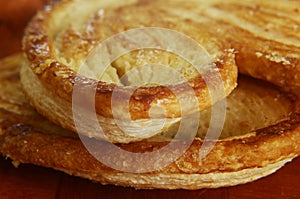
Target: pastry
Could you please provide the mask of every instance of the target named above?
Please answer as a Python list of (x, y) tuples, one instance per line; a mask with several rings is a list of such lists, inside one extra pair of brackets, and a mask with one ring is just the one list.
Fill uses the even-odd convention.
[[(198, 112), (207, 108), (226, 97), (236, 87), (237, 69), (235, 62), (234, 50), (220, 40), (208, 39), (213, 36), (207, 32), (206, 26), (211, 25), (209, 21), (204, 23), (202, 29), (187, 18), (163, 9), (159, 2), (134, 1), (121, 3), (117, 1), (104, 2), (94, 1), (85, 2), (75, 1), (64, 1), (38, 14), (31, 22), (26, 30), (23, 43), (28, 62), (23, 68), (21, 75), (21, 80), (26, 94), (39, 112), (52, 121), (66, 128), (83, 135), (116, 143), (126, 143), (145, 139), (157, 135), (182, 118)], [(74, 105), (79, 109), (80, 130), (78, 132), (78, 124), (74, 123)], [(103, 133), (95, 130), (95, 121), (91, 124), (90, 120), (99, 120)], [(96, 119), (91, 119), (93, 110), (86, 108), (95, 105)], [(79, 92), (85, 89), (92, 93), (85, 98), (87, 94)], [(161, 11), (155, 11), (157, 16), (153, 17), (153, 10), (161, 7)], [(174, 4), (172, 9), (179, 7), (181, 1)], [(198, 69), (194, 64), (203, 64)], [(88, 104), (95, 95), (95, 100)], [(144, 76), (134, 74), (135, 72)], [(163, 122), (164, 126), (159, 128)]]
[[(0, 150), (3, 155), (12, 159), (16, 167), (20, 163), (28, 163), (49, 167), (105, 184), (112, 184), (137, 188), (186, 189), (214, 188), (246, 183), (271, 174), (299, 155), (299, 99), (297, 95), (299, 84), (298, 76), (299, 58), (299, 3), (295, 1), (266, 1), (262, 2), (229, 0), (225, 2), (217, 0), (209, 1), (129, 1), (121, 3), (116, 1), (93, 1), (69, 0), (47, 7), (33, 19), (26, 31), (23, 43), (26, 57), (18, 56), (2, 60), (0, 115)], [(159, 40), (158, 44), (164, 44), (175, 36), (182, 33), (203, 46), (200, 57), (204, 62), (204, 71), (195, 70), (189, 60), (177, 56), (174, 52), (163, 49), (154, 50), (150, 48), (133, 50), (112, 60), (104, 72), (94, 76), (93, 69), (111, 53), (122, 52), (127, 45), (137, 47), (142, 43), (154, 45), (153, 37), (144, 37), (141, 30), (150, 35), (156, 31), (165, 40)], [(76, 126), (72, 107), (77, 83), (85, 88), (93, 88), (95, 92), (95, 112), (104, 133), (100, 135), (88, 121), (95, 119), (93, 114), (88, 117), (84, 114), (91, 98), (83, 98), (79, 103), (79, 114), (84, 121), (81, 127)], [(187, 93), (191, 87), (200, 106), (191, 108), (188, 103), (183, 113), (170, 91), (165, 95), (155, 95), (166, 88), (174, 91), (189, 102), (193, 101)], [(137, 88), (129, 98), (127, 116), (125, 107), (121, 106), (124, 98), (113, 98), (115, 89), (125, 96), (129, 96), (128, 88)], [(152, 132), (154, 126), (149, 126), (150, 132), (144, 129), (138, 130), (143, 125), (147, 127), (150, 121), (165, 121), (165, 126)], [(214, 98), (206, 93), (223, 84), (224, 92)], [(226, 95), (226, 118), (222, 117), (222, 111), (216, 114), (214, 108), (225, 102)], [(177, 40), (176, 45), (197, 49), (190, 40)], [(222, 124), (225, 118), (224, 128), (220, 134), (213, 122)], [(186, 82), (176, 78), (176, 71), (182, 72)], [(236, 64), (241, 75), (236, 89)], [(118, 117), (114, 117), (113, 99), (117, 108)], [(132, 31), (139, 36), (137, 40), (130, 38)], [(46, 119), (40, 116), (29, 104), (30, 102)], [(161, 86), (155, 84), (159, 77), (164, 81)], [(140, 76), (130, 76), (130, 71), (137, 71)], [(22, 94), (20, 84), (28, 98), (29, 103)], [(21, 65), (21, 84), (17, 74)], [(140, 80), (152, 80), (143, 86)], [(117, 43), (110, 43), (110, 37), (116, 38)], [(103, 48), (107, 44), (114, 44), (112, 48)], [(78, 68), (88, 66), (92, 66), (82, 71)], [(193, 51), (186, 51), (192, 53), (187, 55), (195, 58)], [(180, 89), (182, 85), (190, 85), (185, 89)], [(124, 128), (132, 133), (122, 132)], [(159, 112), (162, 107), (166, 112)], [(217, 77), (221, 77), (221, 85)], [(173, 43), (166, 43), (173, 47)]]
[[(66, 172), (71, 175), (83, 177), (104, 184), (112, 184), (124, 186), (131, 186), (136, 188), (187, 189), (213, 188), (240, 184), (250, 182), (274, 172), (299, 154), (299, 101), (296, 96), (287, 93), (270, 84), (247, 77), (240, 76), (239, 85), (227, 100), (227, 115), (224, 129), (219, 140), (204, 141), (205, 124), (198, 129), (198, 134), (185, 153), (178, 159), (160, 170), (149, 172), (142, 172), (146, 167), (146, 160), (127, 165), (129, 169), (136, 169), (135, 172), (126, 172), (113, 169), (97, 160), (84, 145), (81, 139), (75, 134), (56, 125), (39, 115), (26, 99), (22, 91), (18, 73), (22, 60), (22, 54), (1, 60), (1, 68), (2, 72), (0, 78), (1, 83), (0, 116), (0, 150), (3, 155), (13, 160), (13, 164), (17, 166), (21, 163), (28, 163), (51, 168)], [(173, 134), (167, 131), (163, 141), (159, 136), (144, 141), (117, 145), (122, 148), (134, 152), (152, 152), (166, 145), (168, 133)], [(216, 144), (211, 152), (201, 160), (199, 154), (203, 142)], [(96, 141), (91, 138), (85, 138), (94, 142), (101, 147), (109, 146), (105, 141)], [(209, 113), (203, 113), (202, 123), (209, 122)], [(111, 160), (118, 163), (122, 158), (118, 156), (106, 156), (112, 158)], [(179, 139), (177, 143), (178, 149), (182, 143)], [(104, 155), (110, 151), (103, 150)], [(252, 114), (262, 112), (263, 114)]]

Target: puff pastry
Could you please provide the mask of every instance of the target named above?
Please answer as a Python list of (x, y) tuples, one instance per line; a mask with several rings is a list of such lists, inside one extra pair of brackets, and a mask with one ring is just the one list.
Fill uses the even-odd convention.
[[(299, 64), (300, 46), (298, 30), (300, 24), (299, 13), (300, 2), (279, 0), (262, 2), (254, 1), (221, 0), (204, 1), (200, 0), (182, 1), (149, 1), (145, 0), (120, 2), (116, 1), (96, 1), (70, 0), (48, 7), (34, 18), (27, 28), (23, 43), (26, 56), (21, 72), (21, 83), (30, 102), (41, 113), (52, 121), (67, 129), (56, 126), (36, 113), (29, 105), (20, 91), (20, 83), (16, 74), (20, 64), (10, 60), (23, 60), (16, 57), (2, 61), (3, 73), (0, 77), (3, 84), (0, 113), (0, 150), (2, 154), (14, 160), (14, 164), (29, 163), (49, 167), (106, 184), (113, 184), (138, 188), (187, 189), (211, 188), (235, 185), (252, 181), (272, 173), (299, 155), (300, 126), (299, 97), (293, 91), (299, 89)], [(196, 71), (185, 76), (195, 92), (201, 107), (190, 112), (202, 110), (200, 124), (196, 136), (181, 156), (158, 170), (144, 172), (148, 165), (147, 158), (137, 161), (124, 158), (122, 154), (113, 155), (109, 153), (103, 155), (106, 161), (115, 162), (136, 172), (128, 172), (112, 168), (95, 159), (84, 146), (79, 137), (100, 145), (100, 152), (110, 149), (106, 142), (88, 126), (78, 135), (71, 132), (76, 130), (72, 116), (71, 101), (75, 81), (84, 82), (88, 85), (97, 85), (96, 106), (99, 121), (104, 128), (106, 137), (120, 148), (129, 152), (141, 154), (155, 152), (167, 145), (172, 138), (176, 146), (166, 153), (159, 154), (161, 159), (170, 159), (189, 140), (174, 139), (181, 117), (178, 113), (178, 106), (172, 106), (172, 95), (156, 95), (165, 87), (152, 85), (140, 87), (134, 92), (129, 111), (132, 119), (142, 123), (149, 120), (151, 106), (161, 99), (167, 99), (167, 103), (162, 105), (166, 111), (167, 123), (165, 127), (151, 135), (131, 136), (122, 132), (113, 121), (113, 116), (110, 104), (113, 89), (117, 87), (128, 89), (132, 82), (130, 78), (118, 85), (119, 78), (136, 64), (135, 60), (146, 61), (146, 64), (152, 64), (152, 55), (158, 56), (160, 60), (175, 60), (187, 69), (191, 66), (184, 61), (167, 52), (146, 50), (142, 51), (134, 51), (115, 60), (100, 81), (77, 75), (78, 67), (97, 43), (117, 33), (142, 26), (147, 27), (159, 26), (185, 33), (204, 46), (224, 80), (225, 95), (220, 96), (220, 100), (228, 94), (227, 112), (225, 126), (219, 139), (207, 139), (206, 134), (210, 116), (209, 108), (215, 102), (208, 98), (208, 87)], [(229, 95), (236, 85), (236, 63), (240, 73), (252, 76), (252, 78), (241, 77), (237, 88)], [(204, 157), (199, 155), (203, 147), (214, 145)], [(180, 90), (180, 82), (173, 87)], [(159, 115), (153, 119), (162, 119)], [(187, 127), (186, 134), (191, 134)], [(181, 94), (186, 97), (184, 89)], [(259, 81), (253, 77), (265, 80)], [(138, 59), (142, 53), (142, 59)]]
[[(95, 87), (95, 107), (99, 123), (104, 133), (95, 132), (93, 125), (82, 120), (88, 116), (81, 116), (81, 134), (99, 139), (107, 139), (113, 142), (125, 143), (142, 140), (162, 132), (181, 119), (182, 115), (182, 109), (178, 103), (179, 98), (186, 102), (186, 115), (206, 109), (230, 93), (236, 87), (236, 62), (241, 73), (265, 80), (282, 87), (295, 88), (299, 86), (298, 68), (299, 64), (299, 17), (298, 2), (272, 1), (257, 2), (247, 1), (240, 2), (235, 0), (225, 1), (163, 1), (129, 1), (121, 3), (117, 1), (95, 1), (86, 2), (76, 1), (64, 1), (40, 13), (30, 24), (25, 34), (24, 41), (24, 50), (29, 61), (28, 65), (24, 68), (22, 78), (25, 91), (38, 111), (54, 122), (73, 131), (77, 131), (72, 112), (72, 95), (75, 83), (82, 84), (86, 87)], [(136, 50), (113, 61), (98, 81), (78, 74), (79, 68), (92, 50), (101, 42), (112, 36), (127, 30), (143, 27), (156, 27), (170, 29), (187, 35), (203, 46), (210, 56), (211, 62), (215, 64), (223, 80), (224, 92), (215, 99), (211, 99), (210, 92), (206, 83), (203, 78), (207, 77), (213, 86), (217, 80), (211, 73), (200, 75), (183, 60), (169, 53), (156, 51), (148, 49)], [(163, 86), (150, 86), (134, 87), (134, 80), (120, 81), (121, 76), (125, 74), (139, 64), (153, 64), (155, 56), (159, 60), (158, 64), (167, 64), (183, 73), (189, 85), (195, 92), (199, 106), (195, 107), (193, 98), (180, 82), (172, 82), (172, 90)], [(112, 109), (116, 104), (118, 115), (119, 123), (115, 121), (115, 116)], [(114, 90), (119, 90), (122, 96), (112, 100)], [(155, 130), (158, 124), (162, 124), (162, 117), (166, 125), (160, 130)], [(107, 46), (109, 50), (122, 47), (126, 44), (120, 44), (113, 46)], [(168, 74), (167, 72), (151, 71), (156, 76)], [(151, 114), (153, 127), (141, 128), (150, 124), (149, 118)], [(123, 105), (124, 98), (129, 98), (127, 107)], [(172, 76), (160, 77), (167, 80), (172, 79)], [(157, 106), (165, 112), (154, 111)], [(139, 71), (140, 75), (149, 71)], [(128, 118), (135, 123), (127, 123)], [(84, 107), (81, 112), (86, 112)], [(172, 91), (178, 94), (178, 98)], [(88, 98), (80, 101), (88, 101)]]
[[(25, 92), (39, 112), (54, 122), (76, 132), (76, 126), (72, 112), (72, 98), (76, 84), (86, 88), (95, 86), (95, 109), (100, 125), (106, 135), (95, 132), (94, 126), (83, 120), (88, 116), (81, 116), (81, 134), (99, 139), (105, 139), (105, 136), (112, 142), (125, 143), (141, 140), (160, 133), (183, 117), (205, 109), (226, 97), (236, 87), (237, 71), (234, 52), (226, 43), (212, 38), (213, 31), (208, 32), (206, 27), (211, 25), (209, 20), (200, 20), (201, 28), (190, 19), (191, 15), (183, 18), (180, 10), (175, 9), (181, 7), (182, 2), (172, 2), (169, 7), (160, 6), (162, 2), (130, 1), (121, 3), (117, 1), (65, 1), (40, 13), (32, 20), (26, 31), (24, 39), (24, 50), (29, 61), (22, 71), (22, 81)], [(142, 27), (147, 28), (157, 27), (183, 33), (204, 47), (209, 59), (205, 67), (215, 66), (200, 73), (185, 60), (177, 55), (158, 49), (137, 49), (113, 61), (101, 76), (99, 81), (87, 72), (83, 74), (79, 72), (83, 62), (89, 58), (89, 54), (96, 49), (99, 42), (103, 42), (109, 52), (108, 57), (115, 51), (133, 43), (144, 42), (134, 38), (134, 41), (121, 39), (113, 43), (105, 43), (104, 41), (117, 34)], [(182, 74), (186, 82), (184, 83), (180, 80), (160, 85), (134, 85), (137, 81), (129, 77), (124, 81), (119, 81), (122, 76), (138, 66), (144, 66), (148, 64), (155, 64), (166, 65)], [(175, 79), (176, 75), (171, 75), (162, 68), (152, 71), (146, 69), (139, 71), (139, 74), (152, 73), (154, 78), (158, 76), (167, 81)], [(182, 42), (175, 37), (171, 42), (176, 44), (181, 51), (188, 50), (190, 44)], [(160, 124), (162, 119), (166, 125), (158, 131), (152, 131), (151, 120), (154, 128), (156, 123)], [(213, 100), (211, 94), (220, 84), (224, 85)], [(103, 55), (93, 58), (101, 61), (109, 58)], [(118, 89), (120, 96), (113, 99), (113, 93)], [(163, 42), (154, 37), (154, 42), (162, 43), (168, 38), (164, 37)], [(112, 107), (116, 107), (118, 114), (114, 116)], [(81, 112), (86, 112), (85, 105), (78, 105), (83, 107)], [(134, 124), (128, 123), (126, 119), (134, 120)], [(116, 124), (115, 118), (119, 118), (120, 125)], [(122, 103), (128, 97), (128, 105)], [(143, 127), (149, 125), (149, 132)], [(208, 89), (208, 84), (212, 85), (213, 89)], [(156, 107), (165, 111), (155, 111)], [(203, 56), (200, 52), (196, 57)], [(90, 101), (84, 98), (80, 101)], [(151, 33), (145, 32), (142, 36)], [(187, 2), (188, 6), (194, 5)], [(194, 48), (189, 49), (192, 53)], [(138, 128), (133, 127), (136, 123)], [(134, 129), (128, 131), (123, 129)], [(195, 97), (197, 101), (195, 107)], [(180, 104), (178, 101), (185, 102)]]
[[(263, 82), (243, 77), (239, 81), (239, 87), (228, 98), (228, 108), (227, 127), (224, 129), (222, 139), (215, 140), (216, 144), (212, 151), (201, 161), (198, 155), (203, 143), (203, 135), (199, 134), (185, 153), (173, 163), (157, 171), (142, 173), (132, 173), (115, 170), (104, 165), (93, 157), (74, 133), (57, 126), (41, 116), (29, 105), (22, 92), (18, 74), (22, 60), (22, 56), (14, 56), (1, 61), (0, 92), (1, 90), (0, 107), (0, 151), (3, 155), (12, 159), (15, 167), (22, 163), (30, 163), (63, 171), (71, 175), (78, 176), (105, 184), (112, 184), (126, 186), (131, 186), (136, 188), (185, 189), (215, 188), (225, 186), (230, 186), (249, 182), (270, 174), (274, 172), (299, 154), (299, 130), (300, 126), (299, 109), (299, 100), (273, 86)], [(150, 152), (165, 145), (167, 141), (148, 140), (127, 144), (119, 144), (118, 146), (129, 151), (138, 152)], [(254, 111), (262, 111), (266, 114), (258, 114), (252, 117), (239, 117), (239, 115), (247, 115)], [(135, 162), (134, 166), (138, 169), (145, 167), (146, 160), (139, 162)], [(114, 157), (113, 161), (117, 161), (123, 157)], [(253, 105), (253, 110), (244, 108)], [(245, 122), (249, 122), (249, 127), (245, 128)], [(177, 141), (179, 147), (182, 141)], [(261, 95), (265, 96), (263, 101)], [(170, 158), (164, 156), (160, 158)]]

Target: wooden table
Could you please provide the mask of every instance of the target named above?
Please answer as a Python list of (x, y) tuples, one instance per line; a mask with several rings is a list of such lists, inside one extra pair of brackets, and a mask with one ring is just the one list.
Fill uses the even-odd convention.
[[(207, 198), (211, 199), (216, 198), (235, 198), (239, 199), (246, 198), (300, 198), (300, 158), (296, 159), (274, 174), (262, 179), (249, 184), (226, 188), (217, 189), (192, 191), (178, 190), (174, 191), (154, 190), (135, 190), (131, 188), (126, 188), (111, 186), (105, 186), (86, 180), (69, 176), (64, 173), (45, 168), (29, 165), (22, 165), (17, 169), (13, 167), (10, 160), (6, 160), (0, 156), (0, 199), (10, 198), (26, 198), (33, 199), (38, 198), (49, 199), (58, 198), (56, 199), (75, 198), (184, 198), (188, 199), (197, 198)], [(36, 8), (41, 8), (43, 4), (47, 0), (14, 0), (10, 1), (0, 0), (0, 58), (20, 50), (20, 42), (25, 24), (35, 12)]]

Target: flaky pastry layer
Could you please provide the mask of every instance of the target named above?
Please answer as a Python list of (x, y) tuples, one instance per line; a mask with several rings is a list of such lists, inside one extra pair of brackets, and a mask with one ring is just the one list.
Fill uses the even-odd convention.
[[(287, 93), (281, 93), (288, 97), (284, 99), (278, 98), (278, 93), (272, 98), (266, 98), (273, 105), (272, 101), (281, 101), (283, 106), (288, 106), (287, 110), (292, 112), (271, 122), (277, 124), (242, 134), (232, 135), (222, 140), (206, 141), (206, 144), (215, 144), (212, 150), (201, 160), (199, 154), (204, 141), (198, 137), (192, 142), (190, 147), (174, 162), (156, 171), (143, 173), (138, 173), (146, 167), (147, 160), (136, 162), (127, 162), (124, 166), (135, 166), (135, 173), (118, 171), (106, 166), (91, 155), (77, 135), (55, 125), (35, 112), (24, 97), (20, 85), (18, 72), (23, 58), (16, 56), (2, 61), (0, 67), (3, 72), (0, 77), (1, 85), (3, 85), (0, 101), (0, 152), (5, 156), (13, 159), (16, 166), (20, 163), (30, 163), (63, 171), (69, 174), (85, 178), (105, 184), (113, 184), (138, 188), (185, 189), (215, 188), (225, 186), (231, 186), (252, 181), (273, 173), (287, 162), (299, 155), (300, 123), (298, 100), (294, 97), (289, 98)], [(118, 144), (122, 149), (136, 153), (152, 152), (166, 145), (169, 142), (145, 140), (140, 142), (125, 144)], [(123, 157), (108, 155), (109, 161), (116, 162)], [(180, 148), (183, 142), (177, 140), (174, 152)], [(172, 150), (169, 155), (161, 154), (161, 158), (166, 159), (173, 155)], [(266, 87), (266, 92), (272, 96), (270, 89)], [(94, 143), (105, 143), (100, 140)], [(262, 105), (261, 109), (269, 109)], [(291, 102), (293, 104), (292, 109), (289, 107)], [(290, 103), (285, 102), (290, 98)], [(263, 88), (264, 84), (258, 84)], [(248, 91), (250, 99), (252, 97)]]

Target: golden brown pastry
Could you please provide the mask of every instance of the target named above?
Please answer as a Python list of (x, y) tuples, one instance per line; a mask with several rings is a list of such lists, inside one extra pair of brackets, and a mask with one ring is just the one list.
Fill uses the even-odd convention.
[[(236, 77), (235, 60), (241, 73), (269, 81), (282, 87), (299, 87), (298, 71), (299, 61), (299, 6), (299, 2), (275, 1), (258, 2), (230, 0), (225, 2), (221, 1), (142, 1), (134, 0), (124, 2), (114, 1), (89, 1), (89, 3), (78, 1), (64, 1), (53, 7), (49, 7), (32, 21), (26, 32), (24, 40), (24, 49), (27, 55), (29, 62), (22, 72), (24, 89), (38, 111), (54, 122), (73, 131), (78, 130), (74, 121), (74, 88), (78, 85), (96, 90), (95, 95), (95, 106), (97, 117), (104, 134), (95, 131), (94, 123), (84, 120), (90, 113), (84, 106), (90, 106), (80, 104), (78, 120), (82, 121), (79, 133), (100, 139), (107, 139), (113, 142), (125, 143), (141, 140), (160, 133), (167, 129), (173, 124), (179, 121), (182, 117), (205, 109), (229, 94), (235, 86)], [(144, 39), (128, 38), (111, 43), (104, 41), (119, 33), (138, 28), (156, 27), (168, 29), (182, 33), (190, 37), (204, 47), (210, 60), (218, 69), (224, 85), (223, 93), (211, 100), (211, 90), (207, 84), (216, 85), (221, 84), (216, 75), (210, 74), (200, 74), (185, 60), (169, 52), (151, 49), (138, 49), (110, 61), (108, 66), (103, 73), (95, 75), (95, 71), (81, 71), (83, 63), (89, 62), (89, 57), (101, 42), (105, 43), (107, 54), (101, 52), (99, 56), (92, 56), (92, 62), (98, 60), (102, 61), (129, 46), (138, 43), (144, 43)], [(158, 76), (173, 88), (149, 84), (138, 84), (137, 78), (123, 77), (135, 68), (138, 74), (149, 74), (140, 81), (153, 80)], [(149, 64), (169, 65), (171, 70), (182, 73), (188, 84), (184, 84), (167, 71), (163, 71), (140, 67)], [(190, 44), (182, 45), (176, 40), (174, 46), (183, 49), (190, 49)], [(114, 90), (118, 90), (120, 97), (113, 97)], [(192, 91), (184, 87), (188, 85), (195, 91), (195, 97)], [(182, 104), (178, 103), (178, 99), (185, 104), (184, 113)], [(198, 98), (198, 105), (194, 103), (194, 97)], [(90, 100), (83, 98), (79, 103)], [(161, 37), (168, 41), (168, 35)], [(171, 36), (169, 40), (175, 40)], [(163, 41), (157, 43), (162, 45)], [(163, 122), (164, 126), (160, 128)]]
[[(210, 20), (200, 20), (201, 28), (187, 17), (182, 17), (181, 11), (187, 9), (181, 6), (182, 2), (174, 2), (168, 7), (162, 6), (169, 4), (156, 1), (128, 1), (124, 2), (114, 1), (64, 1), (55, 6), (49, 7), (34, 18), (27, 28), (24, 39), (24, 50), (29, 61), (24, 67), (21, 74), (24, 90), (37, 110), (52, 121), (75, 132), (77, 126), (74, 122), (74, 104), (79, 106), (80, 112), (79, 119), (82, 126), (79, 131), (81, 134), (99, 139), (107, 139), (112, 142), (125, 143), (141, 140), (160, 133), (183, 117), (196, 113), (225, 98), (236, 87), (237, 69), (234, 58), (234, 50), (220, 40), (213, 39), (214, 32), (208, 32), (206, 27), (211, 25)], [(88, 103), (95, 95), (95, 102), (91, 102), (95, 107), (97, 118), (105, 135), (95, 131), (95, 126), (84, 119), (91, 118), (92, 110), (87, 110)], [(111, 37), (128, 30), (137, 30), (117, 37), (111, 42)], [(85, 89), (90, 91), (83, 93), (73, 94)], [(107, 66), (103, 72), (98, 72), (102, 66)], [(199, 69), (192, 63), (203, 64)], [(74, 102), (79, 96), (83, 98), (78, 103)], [(93, 96), (82, 97), (91, 91)], [(158, 67), (148, 67), (148, 65), (158, 65)], [(142, 48), (141, 43), (147, 47)], [(87, 64), (87, 69), (82, 69)], [(118, 93), (116, 98), (113, 93)], [(182, 34), (186, 35), (184, 40)], [(164, 126), (159, 128), (163, 122)], [(200, 44), (202, 48), (198, 50)]]
[[(138, 188), (185, 189), (213, 188), (217, 187), (228, 186), (250, 182), (274, 172), (299, 154), (300, 135), (299, 100), (291, 94), (286, 93), (271, 85), (249, 78), (241, 77), (237, 89), (228, 98), (227, 107), (228, 111), (224, 130), (221, 135), (222, 139), (211, 141), (216, 143), (215, 147), (200, 162), (199, 155), (203, 142), (202, 128), (199, 128), (199, 133), (185, 153), (178, 159), (169, 165), (159, 170), (145, 173), (137, 173), (145, 168), (147, 160), (132, 163), (126, 166), (134, 166), (137, 172), (124, 172), (112, 169), (94, 158), (85, 147), (80, 139), (72, 133), (53, 124), (41, 116), (29, 105), (22, 92), (18, 73), (23, 57), (19, 55), (4, 59), (0, 63), (1, 72), (0, 79), (1, 96), (0, 101), (0, 151), (3, 155), (12, 159), (15, 167), (22, 163), (30, 163), (63, 171), (71, 175), (78, 176), (105, 184), (113, 184)], [(128, 151), (140, 153), (145, 152), (152, 152), (165, 145), (168, 142), (158, 139), (126, 144), (117, 145)], [(123, 157), (117, 156), (106, 156), (117, 162)], [(210, 120), (205, 115), (201, 120)], [(106, 147), (105, 142), (98, 141), (94, 143), (102, 143)], [(177, 142), (179, 149), (182, 142)], [(169, 158), (162, 155), (161, 158)], [(265, 114), (254, 114), (261, 112)]]
[[(138, 188), (187, 189), (210, 188), (235, 185), (252, 181), (272, 173), (299, 155), (299, 99), (296, 93), (282, 90), (299, 89), (299, 36), (297, 32), (299, 24), (299, 2), (278, 0), (261, 2), (229, 0), (224, 2), (219, 0), (207, 1), (196, 0), (188, 1), (129, 1), (121, 3), (117, 1), (91, 1), (73, 0), (60, 3), (53, 7), (48, 7), (35, 18), (28, 27), (24, 40), (24, 49), (27, 57), (21, 70), (21, 81), (30, 102), (46, 117), (65, 128), (76, 130), (72, 116), (72, 92), (76, 83), (84, 81), (87, 85), (94, 85), (97, 92), (95, 99), (96, 103), (96, 111), (101, 125), (106, 130), (105, 134), (110, 141), (121, 143), (115, 144), (95, 139), (104, 138), (93, 131), (93, 126), (86, 125), (78, 135), (61, 128), (42, 118), (31, 108), (21, 92), (17, 74), (20, 58), (13, 57), (2, 61), (1, 91), (0, 128), (0, 150), (2, 154), (13, 159), (16, 166), (20, 163), (29, 163), (49, 167), (106, 184), (113, 184)], [(212, 61), (207, 65), (217, 67), (224, 82), (225, 94), (229, 94), (235, 86), (236, 75), (235, 60), (241, 72), (270, 82), (244, 77), (239, 78), (239, 85), (227, 99), (225, 126), (220, 136), (213, 126), (212, 130), (214, 135), (209, 134), (212, 110), (220, 103), (200, 112), (199, 127), (193, 121), (185, 123), (182, 137), (177, 137), (176, 133), (181, 127), (181, 116), (177, 105), (172, 104), (172, 95), (155, 95), (166, 87), (148, 84), (137, 89), (129, 103), (130, 116), (141, 125), (148, 122), (152, 113), (156, 119), (163, 119), (150, 105), (155, 105), (156, 100), (169, 99), (162, 106), (166, 109), (167, 122), (164, 128), (151, 134), (145, 132), (132, 136), (121, 132), (112, 121), (113, 112), (110, 105), (113, 94), (112, 89), (118, 88), (127, 89), (131, 86), (140, 86), (136, 78), (124, 75), (135, 68), (142, 76), (147, 74), (147, 68), (134, 66), (157, 64), (154, 60), (158, 58), (160, 66), (172, 62), (170, 69), (182, 72), (195, 92), (201, 107), (192, 110), (188, 105), (188, 114), (196, 113), (203, 107), (208, 108), (215, 100), (208, 100), (208, 82), (204, 81), (210, 71), (205, 69), (202, 77), (192, 68), (190, 63), (171, 52), (150, 49), (136, 50), (121, 56), (110, 64), (102, 75), (92, 80), (86, 77), (94, 77), (90, 70), (80, 72), (79, 68), (89, 62), (90, 52), (99, 62), (105, 54), (97, 54), (98, 41), (102, 41), (117, 33), (142, 26), (147, 27), (159, 26), (184, 33), (203, 45)], [(173, 79), (163, 73), (152, 69), (149, 79), (162, 76), (162, 79)], [(180, 90), (181, 81), (176, 78), (172, 85), (182, 96), (186, 96), (186, 90)], [(131, 40), (127, 37), (114, 47), (120, 49)], [(125, 111), (120, 109), (120, 119), (126, 123), (122, 116)], [(191, 132), (196, 128), (195, 138)], [(115, 48), (106, 48), (109, 53)], [(116, 105), (123, 101), (119, 98)], [(217, 101), (226, 95), (220, 95)], [(210, 82), (217, 82), (213, 77)], [(82, 76), (76, 77), (77, 72)]]

